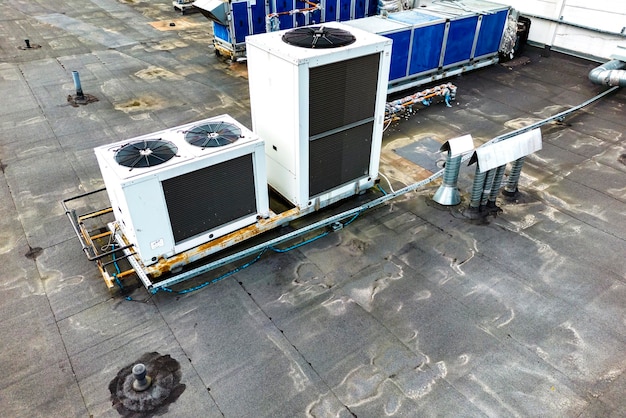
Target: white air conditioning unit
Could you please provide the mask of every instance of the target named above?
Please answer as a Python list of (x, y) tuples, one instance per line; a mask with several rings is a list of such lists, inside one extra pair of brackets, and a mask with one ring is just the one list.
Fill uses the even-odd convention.
[(94, 149), (117, 224), (145, 266), (153, 264), (161, 257), (167, 258), (254, 223), (269, 216), (269, 204), (263, 140), (229, 116), (223, 115), (111, 144)]
[(320, 26), (311, 26), (250, 36), (246, 38), (249, 82), (253, 130), (265, 139), (269, 185), (295, 206), (302, 208), (311, 206), (322, 207), (371, 187), (378, 175), (391, 49), (390, 39), (335, 22), (330, 22)]

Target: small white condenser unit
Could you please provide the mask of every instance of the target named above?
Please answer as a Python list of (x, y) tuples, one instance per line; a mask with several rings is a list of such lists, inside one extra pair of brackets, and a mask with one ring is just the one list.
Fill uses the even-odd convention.
[(161, 257), (167, 258), (254, 223), (269, 216), (269, 203), (263, 140), (227, 114), (95, 148), (95, 152), (118, 227), (134, 249), (145, 266), (153, 264)]
[(372, 187), (378, 175), (391, 49), (390, 39), (336, 22), (329, 22), (322, 25), (309, 26), (246, 37), (250, 94), (253, 130), (265, 140), (269, 185), (295, 206), (302, 208), (311, 206), (322, 207)]

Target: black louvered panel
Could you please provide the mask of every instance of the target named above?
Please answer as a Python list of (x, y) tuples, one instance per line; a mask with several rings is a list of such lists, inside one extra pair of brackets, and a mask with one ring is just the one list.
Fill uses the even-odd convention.
[(227, 223), (257, 212), (256, 203), (252, 155), (248, 154), (243, 156), (182, 175), (163, 181), (162, 184), (175, 242), (178, 243), (187, 239), (221, 226)]
[(350, 182), (368, 175), (369, 170), (373, 125), (373, 121), (365, 124), (309, 142), (309, 196), (314, 196), (332, 189), (343, 184)]
[(379, 60), (381, 54), (373, 54), (339, 62), (311, 68), (309, 74), (309, 136), (313, 136), (374, 117), (377, 88)]

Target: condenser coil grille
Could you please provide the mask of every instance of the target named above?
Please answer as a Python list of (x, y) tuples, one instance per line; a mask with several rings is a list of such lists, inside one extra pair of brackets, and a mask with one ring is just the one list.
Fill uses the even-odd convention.
[(172, 142), (159, 139), (146, 139), (144, 140), (138, 140), (130, 142), (124, 145), (116, 151), (114, 157), (116, 162), (121, 165), (131, 169), (136, 168), (144, 168), (156, 166), (168, 161), (176, 155), (178, 149)]
[(162, 185), (164, 193), (174, 238), (176, 244), (202, 233), (257, 212), (252, 154), (242, 156), (179, 176), (162, 181)]
[(310, 196), (315, 196), (336, 187), (367, 175), (369, 171), (370, 158), (372, 141), (373, 121), (314, 140), (309, 143), (309, 192)]
[(185, 133), (185, 140), (192, 145), (194, 145), (202, 148), (213, 147), (219, 147), (231, 144), (238, 140), (242, 136), (241, 129), (235, 125), (230, 123), (219, 121), (217, 121), (196, 126)]
[(373, 54), (316, 67), (310, 68), (309, 97), (309, 136), (313, 136), (372, 118), (375, 112), (380, 54)]

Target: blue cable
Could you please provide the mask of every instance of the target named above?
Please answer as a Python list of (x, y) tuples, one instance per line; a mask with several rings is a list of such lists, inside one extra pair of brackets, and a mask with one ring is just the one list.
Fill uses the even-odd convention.
[(178, 291), (172, 289), (167, 287), (162, 287), (155, 289), (158, 291), (165, 291), (170, 293), (183, 294), (190, 293), (201, 289), (209, 285), (220, 281), (250, 266), (260, 259), (266, 250), (267, 249), (263, 249), (254, 259), (249, 262), (226, 273), (214, 279), (205, 282), (197, 286), (190, 288)]
[(347, 226), (353, 222), (361, 213), (362, 212), (357, 212), (354, 216), (343, 225), (344, 227)]
[(280, 249), (272, 246), (268, 247), (273, 251), (277, 253), (285, 253), (292, 250), (317, 240), (329, 234), (329, 231), (327, 231), (310, 239), (286, 248), (284, 249)]
[[(124, 287), (118, 277), (118, 274), (122, 273), (117, 263), (115, 255), (115, 252), (112, 252), (111, 256), (112, 256), (113, 265), (115, 266), (117, 273), (114, 273), (113, 276), (114, 279), (119, 288), (123, 291)], [(115, 250), (115, 244), (111, 244), (112, 251), (113, 250)]]

